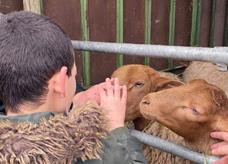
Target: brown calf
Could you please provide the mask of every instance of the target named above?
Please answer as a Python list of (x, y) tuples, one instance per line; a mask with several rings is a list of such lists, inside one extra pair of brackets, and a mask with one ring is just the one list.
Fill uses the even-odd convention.
[(112, 77), (115, 77), (119, 79), (121, 85), (125, 85), (127, 86), (128, 94), (127, 102), (126, 121), (134, 121), (135, 126), (137, 130), (142, 130), (148, 122), (149, 121), (147, 121), (141, 117), (141, 115), (139, 111), (139, 104), (143, 97), (149, 93), (151, 92), (155, 92), (160, 90), (182, 85), (184, 83), (165, 77), (161, 77), (157, 71), (147, 66), (143, 65), (135, 64), (131, 64), (133, 65), (126, 65), (119, 68), (112, 74)]
[(193, 80), (188, 84), (181, 86), (149, 94), (143, 98), (140, 104), (140, 112), (145, 118), (155, 120), (172, 130), (176, 133), (184, 138), (186, 142), (196, 150), (204, 152), (208, 152), (210, 144), (216, 142), (209, 137), (209, 134), (213, 131), (217, 130), (222, 131), (228, 131), (228, 99), (226, 95), (222, 90), (215, 86), (210, 84), (203, 80)]

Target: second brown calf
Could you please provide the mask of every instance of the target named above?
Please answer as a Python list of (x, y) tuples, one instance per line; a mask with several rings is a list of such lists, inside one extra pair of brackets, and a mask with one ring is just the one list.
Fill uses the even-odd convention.
[(172, 130), (176, 133), (184, 138), (185, 144), (197, 151), (207, 153), (205, 154), (210, 154), (210, 145), (218, 141), (211, 138), (209, 134), (214, 131), (228, 131), (228, 100), (226, 95), (224, 91), (213, 85), (208, 83), (203, 80), (194, 80), (188, 84), (181, 86), (161, 91), (155, 93), (151, 93), (144, 97), (140, 105), (140, 111), (145, 118), (155, 120)]

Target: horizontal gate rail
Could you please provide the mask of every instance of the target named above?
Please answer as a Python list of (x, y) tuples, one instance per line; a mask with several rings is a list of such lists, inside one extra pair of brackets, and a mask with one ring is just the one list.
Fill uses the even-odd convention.
[(179, 156), (183, 158), (191, 161), (195, 163), (204, 164), (210, 164), (220, 158), (213, 156), (206, 156), (203, 154), (198, 153), (191, 150), (183, 146), (164, 140), (154, 136), (146, 134), (136, 130), (131, 130), (131, 135), (138, 139), (141, 142), (145, 144), (149, 145), (153, 147), (169, 153)]
[[(196, 47), (174, 46), (156, 45), (137, 44), (125, 43), (113, 43), (103, 42), (81, 41), (72, 41), (73, 46), (76, 50), (87, 51), (94, 51), (99, 52), (114, 53), (119, 54), (119, 53), (131, 55), (146, 56), (152, 57), (167, 58), (186, 60), (192, 61), (193, 60), (206, 61), (216, 63), (220, 63), (228, 65), (228, 47), (216, 47), (214, 48)], [(206, 156), (197, 152), (195, 152), (185, 147), (159, 138), (136, 130), (131, 130), (131, 135), (135, 137), (143, 143), (166, 152), (173, 154), (197, 163), (203, 164), (207, 163), (210, 164), (220, 158), (213, 156)]]
[(110, 53), (119, 53), (131, 55), (146, 56), (164, 58), (168, 58), (185, 60), (192, 61), (194, 60), (205, 61), (216, 63), (220, 63), (228, 65), (228, 47), (216, 47), (212, 48), (198, 47), (173, 46), (157, 45), (136, 44), (126, 43), (117, 43), (103, 42), (81, 41), (72, 41), (73, 46), (76, 50), (89, 51), (103, 52)]

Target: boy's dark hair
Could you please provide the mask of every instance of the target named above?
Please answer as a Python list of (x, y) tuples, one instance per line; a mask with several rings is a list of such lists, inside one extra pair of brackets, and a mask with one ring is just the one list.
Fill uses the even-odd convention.
[(60, 70), (62, 66), (67, 66), (68, 70), (67, 74), (70, 76), (74, 61), (74, 54), (72, 45), (70, 39), (67, 37), (59, 26), (52, 22), (46, 17), (30, 12), (20, 11), (22, 12), (16, 12), (4, 15), (0, 17), (0, 99), (4, 102), (5, 106), (14, 112), (18, 112), (18, 107), (25, 102), (40, 102), (43, 95), (47, 93), (48, 80), (58, 71)]

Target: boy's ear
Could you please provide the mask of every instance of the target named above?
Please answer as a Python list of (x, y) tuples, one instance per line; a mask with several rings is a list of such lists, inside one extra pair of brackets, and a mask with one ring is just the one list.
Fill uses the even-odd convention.
[(65, 66), (61, 67), (60, 71), (56, 73), (55, 81), (54, 86), (54, 91), (58, 93), (63, 97), (65, 97), (65, 85), (67, 77), (67, 68), (68, 67)]
[(151, 85), (151, 90), (152, 92), (156, 92), (162, 90), (175, 87), (180, 86), (184, 84), (183, 82), (171, 79), (165, 77), (161, 77), (160, 76), (156, 77), (156, 78), (152, 80)]

